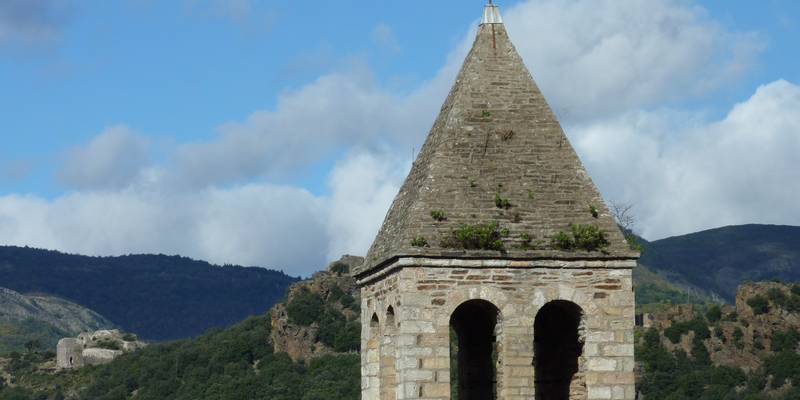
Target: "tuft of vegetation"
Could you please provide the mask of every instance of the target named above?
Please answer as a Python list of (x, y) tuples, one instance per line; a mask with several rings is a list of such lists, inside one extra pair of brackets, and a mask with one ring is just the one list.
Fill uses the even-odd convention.
[(508, 198), (504, 198), (498, 193), (496, 193), (494, 203), (495, 201), (495, 206), (498, 208), (504, 209), (508, 209), (512, 206)]
[(333, 305), (337, 302), (354, 311), (358, 311), (358, 306), (352, 296), (343, 292), (340, 288), (333, 289), (327, 302), (317, 293), (311, 291), (303, 286), (286, 305), (286, 309), (290, 322), (303, 326), (310, 326), (315, 323), (319, 328), (318, 335), (321, 342), (340, 352), (353, 351), (360, 347), (360, 323), (355, 320), (348, 320), (343, 313)]
[(496, 222), (486, 224), (477, 224), (473, 225), (467, 224), (462, 224), (441, 241), (441, 246), (447, 248), (453, 248), (477, 250), (487, 250), (504, 251), (504, 246), (502, 241), (503, 233)]
[(774, 304), (780, 307), (785, 308), (788, 302), (789, 298), (784, 290), (774, 287), (768, 290), (766, 295), (769, 300)]
[(428, 240), (421, 236), (419, 236), (412, 239), (411, 242), (412, 247), (419, 247), (417, 248), (429, 247)]
[(747, 302), (748, 306), (750, 306), (753, 311), (755, 315), (760, 315), (768, 313), (770, 309), (768, 299), (761, 295), (757, 295), (748, 299)]
[(138, 338), (135, 334), (129, 333), (125, 332), (127, 333), (123, 333), (121, 337), (124, 341), (130, 342), (138, 340)]
[(594, 251), (604, 249), (609, 243), (604, 232), (598, 227), (594, 225), (572, 224), (569, 233), (561, 231), (556, 234), (552, 239), (552, 246), (557, 249), (570, 251), (577, 250)]
[(534, 191), (529, 189), (527, 192), (528, 194), (528, 198), (531, 200), (535, 200), (535, 193)]
[(311, 291), (307, 287), (303, 286), (296, 292), (291, 300), (287, 303), (286, 308), (287, 314), (291, 323), (303, 326), (310, 326), (324, 310), (324, 301), (319, 294)]
[(589, 211), (593, 218), (598, 218), (599, 216), (599, 212), (598, 208), (595, 205), (591, 204), (593, 205), (589, 205)]
[(519, 238), (520, 240), (520, 248), (524, 250), (529, 250), (533, 249), (532, 242), (532, 237), (527, 233), (521, 233)]
[(446, 215), (443, 210), (432, 210), (430, 213), (431, 217), (436, 221), (439, 222), (443, 221), (447, 219)]
[(636, 251), (640, 253), (644, 253), (644, 248), (635, 235), (634, 235), (630, 233), (626, 233), (625, 232), (624, 237), (628, 245), (631, 250)]
[(102, 340), (101, 340), (96, 343), (96, 347), (103, 349), (112, 350), (121, 350), (121, 348), (120, 344), (116, 341), (114, 340), (104, 339)]
[(707, 320), (711, 323), (715, 323), (721, 320), (722, 316), (722, 312), (720, 307), (718, 305), (714, 304), (714, 305), (710, 306), (707, 312), (706, 311), (706, 316)]
[(487, 110), (483, 110), (481, 114), (482, 119), (483, 118), (488, 118), (492, 116), (491, 112)]
[(771, 350), (774, 352), (791, 351), (795, 351), (797, 347), (800, 342), (800, 332), (793, 328), (783, 332), (777, 332), (773, 335), (771, 345)]
[(664, 336), (668, 338), (673, 343), (679, 343), (681, 336), (691, 331), (695, 332), (695, 338), (699, 338), (703, 340), (710, 338), (710, 331), (706, 322), (701, 318), (694, 318), (693, 320), (682, 322), (675, 322), (668, 328), (664, 330)]
[(349, 265), (345, 263), (340, 261), (337, 261), (332, 264), (331, 268), (331, 272), (335, 273), (338, 276), (346, 275), (350, 273), (350, 267)]
[(470, 179), (469, 182), (470, 187), (473, 188), (477, 187), (477, 185), (474, 179)]

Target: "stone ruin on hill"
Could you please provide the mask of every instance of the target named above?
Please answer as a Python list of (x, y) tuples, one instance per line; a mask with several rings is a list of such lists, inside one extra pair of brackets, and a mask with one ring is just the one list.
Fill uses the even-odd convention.
[[(439, 400), (536, 399), (634, 399), (634, 297), (631, 274), (640, 254), (629, 246), (554, 115), (510, 41), (497, 7), (489, 2), (473, 46), (440, 113), (362, 265), (353, 274), (361, 291), (362, 400), (435, 399)], [(457, 345), (450, 347), (452, 331)]]
[(146, 344), (138, 340), (134, 335), (122, 333), (118, 330), (99, 330), (94, 332), (86, 332), (79, 334), (77, 338), (62, 338), (57, 345), (57, 368), (62, 369), (74, 369), (89, 365), (96, 365), (109, 363), (122, 354), (142, 349)]

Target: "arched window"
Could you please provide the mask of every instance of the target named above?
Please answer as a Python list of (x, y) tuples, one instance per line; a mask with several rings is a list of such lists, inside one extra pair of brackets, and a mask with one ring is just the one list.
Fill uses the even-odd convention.
[(370, 326), (371, 330), (370, 331), (371, 335), (373, 335), (377, 332), (379, 331), (379, 319), (376, 313), (373, 313), (373, 315), (370, 321)]
[(392, 330), (393, 330), (397, 327), (396, 323), (395, 314), (394, 308), (390, 305), (387, 310), (386, 317), (386, 324), (387, 329)]
[(390, 305), (387, 309), (380, 349), (380, 375), (381, 387), (380, 400), (395, 400), (397, 396), (397, 382), (395, 344), (395, 339), (396, 327), (394, 308)]
[(460, 305), (453, 313), (450, 319), (451, 337), (451, 399), (466, 400), (489, 400), (497, 398), (497, 381), (496, 377), (497, 345), (496, 335), (498, 324), (499, 310), (491, 303), (481, 300), (471, 300)]
[(534, 326), (534, 346), (535, 396), (536, 400), (570, 400), (570, 390), (573, 378), (579, 370), (579, 359), (582, 354), (583, 344), (579, 330), (581, 325), (582, 311), (578, 305), (568, 301), (557, 300), (545, 304), (536, 315)]

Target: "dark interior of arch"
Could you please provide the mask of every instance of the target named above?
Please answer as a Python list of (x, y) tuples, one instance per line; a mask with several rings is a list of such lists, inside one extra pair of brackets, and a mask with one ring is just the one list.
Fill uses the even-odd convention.
[(542, 307), (535, 318), (534, 329), (534, 347), (535, 391), (537, 400), (569, 400), (570, 381), (578, 371), (578, 359), (582, 353), (583, 345), (580, 341), (578, 332), (582, 311), (576, 304), (566, 301), (553, 301)]
[(472, 300), (461, 305), (453, 312), (450, 322), (451, 330), (454, 334), (456, 343), (451, 348), (451, 380), (453, 380), (451, 398), (461, 400), (491, 400), (496, 399), (496, 373), (495, 368), (496, 348), (495, 327), (497, 323), (498, 310), (493, 304), (480, 300)]

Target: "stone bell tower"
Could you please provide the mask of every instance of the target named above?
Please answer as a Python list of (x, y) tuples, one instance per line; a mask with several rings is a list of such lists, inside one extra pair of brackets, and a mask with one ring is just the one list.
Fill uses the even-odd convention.
[(631, 274), (639, 254), (630, 248), (508, 36), (497, 7), (490, 3), (486, 8), (475, 42), (406, 180), (393, 203), (363, 265), (354, 271), (362, 292), (362, 400), (451, 399), (467, 400), (510, 399), (634, 399), (634, 297)]

